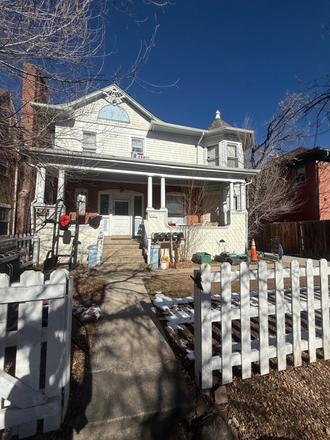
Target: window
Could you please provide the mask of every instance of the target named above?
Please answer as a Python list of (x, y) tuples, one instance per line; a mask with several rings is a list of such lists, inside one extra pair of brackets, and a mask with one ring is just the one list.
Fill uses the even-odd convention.
[(98, 119), (102, 119), (107, 120), (121, 122), (126, 123), (130, 123), (130, 119), (129, 116), (125, 110), (119, 106), (110, 104), (105, 106), (100, 110), (98, 115)]
[(101, 194), (100, 197), (100, 215), (109, 215), (109, 194)]
[(306, 183), (306, 173), (305, 166), (301, 166), (303, 167), (296, 168), (294, 171), (294, 178), (297, 186), (304, 186)]
[(131, 141), (132, 153), (132, 157), (137, 157), (144, 156), (144, 140), (140, 138), (132, 138)]
[(10, 209), (10, 205), (4, 204), (0, 204), (0, 235), (7, 235), (8, 233), (9, 213)]
[(83, 151), (88, 152), (95, 152), (96, 150), (96, 133), (90, 132), (83, 132)]
[(219, 166), (219, 149), (218, 145), (214, 145), (214, 146), (207, 147), (207, 164), (210, 166)]
[(227, 166), (231, 168), (238, 168), (237, 148), (237, 146), (232, 144), (231, 144), (227, 144)]
[(168, 217), (184, 217), (185, 215), (185, 196), (182, 194), (167, 194), (166, 197), (166, 207), (168, 210)]

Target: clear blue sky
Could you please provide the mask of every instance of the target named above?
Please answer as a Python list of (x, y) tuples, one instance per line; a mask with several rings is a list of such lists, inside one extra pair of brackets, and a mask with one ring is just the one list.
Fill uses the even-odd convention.
[[(158, 117), (168, 122), (202, 128), (206, 128), (213, 121), (216, 109), (220, 110), (222, 118), (231, 125), (241, 126), (246, 115), (251, 117), (257, 140), (263, 135), (262, 124), (276, 112), (278, 102), (285, 97), (286, 92), (298, 92), (304, 88), (300, 81), (308, 83), (330, 73), (330, 35), (325, 28), (330, 25), (330, 0), (177, 0), (174, 4), (161, 8), (146, 6), (136, 12), (139, 19), (148, 18), (144, 23), (138, 23), (122, 15), (112, 12), (109, 16), (107, 35), (107, 50), (115, 47), (117, 52), (107, 59), (103, 72), (108, 77), (120, 66), (122, 71), (129, 67), (138, 52), (141, 40), (150, 38), (156, 23), (154, 15), (156, 11), (158, 28), (155, 45), (145, 66), (139, 76), (146, 81), (161, 86), (170, 85), (179, 80), (176, 86), (171, 87), (155, 88), (145, 85), (146, 89), (137, 84), (130, 86), (128, 93)], [(330, 147), (330, 135), (323, 135), (316, 144)], [(125, 89), (129, 83), (124, 81), (120, 85)], [(312, 142), (305, 146), (313, 147)]]

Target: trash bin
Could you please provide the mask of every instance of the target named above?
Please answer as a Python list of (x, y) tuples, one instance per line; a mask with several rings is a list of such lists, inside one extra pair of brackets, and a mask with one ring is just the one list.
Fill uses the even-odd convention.
[(151, 245), (151, 253), (150, 264), (153, 266), (151, 267), (157, 269), (159, 266), (159, 250), (160, 246), (155, 244)]
[(91, 269), (92, 269), (97, 265), (98, 261), (98, 247), (96, 243), (95, 245), (91, 245), (87, 247), (88, 251), (89, 251), (88, 258), (88, 268)]
[(210, 264), (211, 262), (211, 255), (205, 252), (197, 252), (196, 255), (200, 257), (200, 264), (206, 263)]

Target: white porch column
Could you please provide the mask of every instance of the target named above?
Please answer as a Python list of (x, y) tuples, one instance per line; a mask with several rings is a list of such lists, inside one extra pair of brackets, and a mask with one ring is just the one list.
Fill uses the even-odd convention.
[(165, 184), (165, 177), (161, 177), (161, 208), (166, 208), (166, 201)]
[(230, 182), (229, 190), (229, 194), (230, 206), (229, 208), (230, 212), (233, 211), (234, 205), (234, 187), (233, 182)]
[(240, 186), (240, 207), (241, 211), (245, 211), (246, 209), (246, 185), (243, 183), (241, 183)]
[(57, 200), (62, 199), (62, 204), (64, 203), (64, 199), (65, 181), (65, 171), (61, 169), (59, 170), (58, 179), (57, 196)]
[(42, 204), (44, 203), (45, 185), (46, 175), (46, 171), (44, 167), (38, 167), (37, 172), (35, 195), (36, 203), (38, 204)]
[(153, 207), (152, 189), (152, 176), (148, 176), (148, 192), (147, 209), (152, 209)]
[(224, 188), (223, 191), (223, 223), (225, 227), (228, 223), (227, 215), (228, 209), (227, 200), (229, 188)]

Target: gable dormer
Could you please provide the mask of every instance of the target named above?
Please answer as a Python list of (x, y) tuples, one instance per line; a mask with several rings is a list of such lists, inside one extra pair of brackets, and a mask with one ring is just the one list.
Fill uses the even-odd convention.
[(208, 135), (205, 140), (204, 144), (205, 150), (205, 165), (215, 167), (244, 168), (244, 157), (242, 144), (240, 134), (241, 129), (237, 129), (231, 126), (221, 118), (219, 110), (216, 110), (215, 119), (208, 128)]

